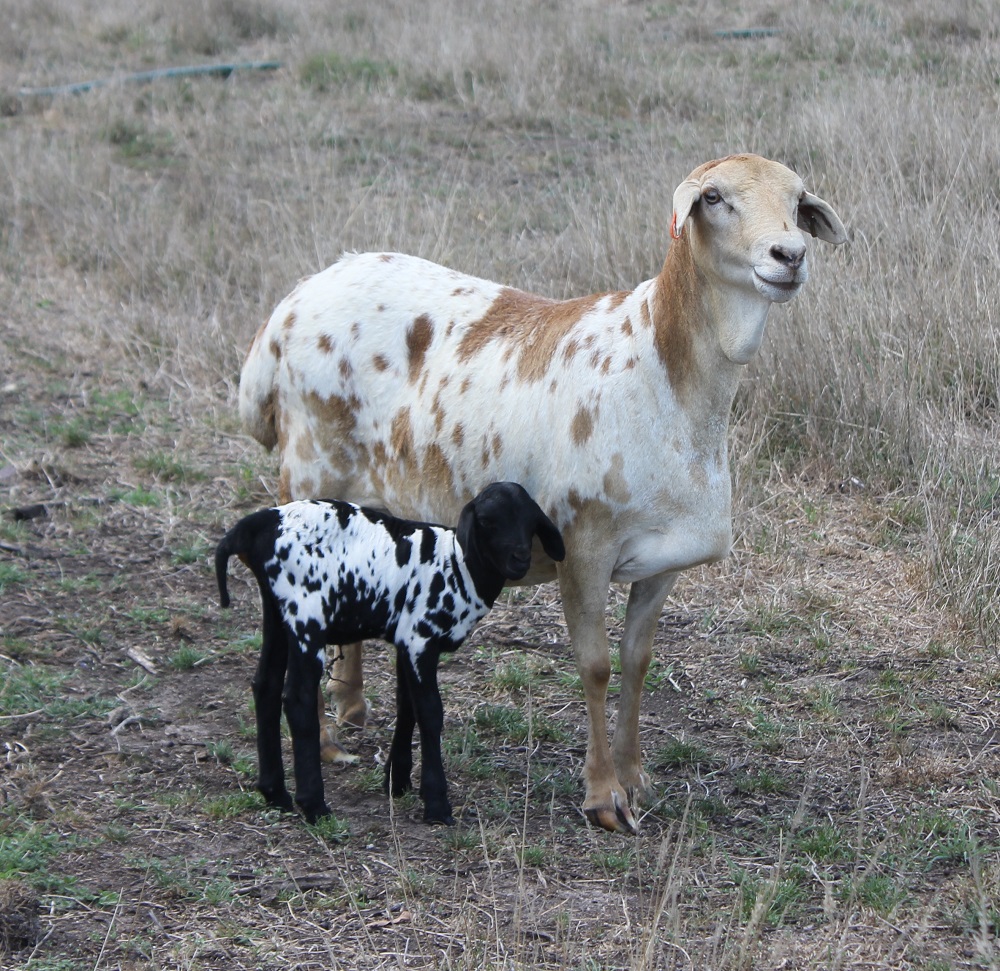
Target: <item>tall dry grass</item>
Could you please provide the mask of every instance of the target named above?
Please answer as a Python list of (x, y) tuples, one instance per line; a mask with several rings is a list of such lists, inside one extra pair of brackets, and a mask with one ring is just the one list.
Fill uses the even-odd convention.
[[(928, 592), (953, 610), (962, 638), (994, 646), (1000, 639), (1000, 326), (1000, 8), (989, 2), (854, 3), (626, 4), (588, 0), (321, 2), (317, 0), (195, 0), (67, 5), (53, 0), (1, 0), (0, 47), (0, 292), (6, 298), (3, 325), (31, 342), (42, 328), (60, 329), (63, 352), (110, 381), (150, 385), (166, 391), (178, 419), (235, 432), (235, 389), (243, 351), (260, 322), (296, 281), (350, 249), (399, 249), (556, 297), (631, 285), (657, 272), (667, 248), (672, 188), (699, 162), (743, 148), (784, 160), (839, 210), (852, 235), (847, 247), (812, 246), (812, 281), (794, 304), (773, 311), (764, 348), (736, 399), (732, 450), (740, 500), (737, 522), (745, 548), (771, 525), (773, 486), (781, 479), (858, 492), (898, 523), (921, 553)], [(622, 912), (635, 926), (632, 967), (848, 966), (846, 912), (821, 927), (802, 951), (792, 939), (767, 939), (753, 915), (727, 915), (713, 939), (678, 901), (704, 894), (703, 874), (729, 879), (722, 856), (691, 861), (688, 837), (680, 830), (648, 869), (652, 895), (641, 913)], [(45, 99), (16, 95), (21, 87), (103, 77), (156, 65), (259, 58), (283, 59), (279, 74), (101, 87), (83, 96)], [(483, 946), (498, 967), (531, 966), (533, 939), (511, 954), (496, 935)], [(873, 960), (894, 961), (894, 934), (868, 941)], [(586, 966), (586, 942), (566, 942), (566, 966)], [(716, 28), (773, 29), (753, 39), (715, 36)]]
[[(185, 374), (185, 382), (229, 405), (243, 347), (269, 309), (299, 276), (323, 267), (345, 249), (398, 248), (555, 296), (630, 285), (655, 273), (665, 253), (671, 189), (696, 162), (745, 148), (784, 160), (836, 205), (850, 227), (852, 242), (838, 253), (816, 246), (809, 290), (787, 310), (774, 311), (768, 339), (737, 403), (734, 454), (740, 481), (751, 490), (763, 483), (760, 470), (809, 471), (906, 499), (925, 528), (930, 583), (952, 603), (974, 635), (997, 641), (1000, 573), (995, 520), (1000, 474), (996, 431), (1000, 378), (996, 309), (1000, 267), (997, 55), (1000, 14), (988, 3), (806, 4), (787, 12), (761, 2), (733, 11), (725, 4), (629, 7), (603, 2), (319, 4), (301, 0), (188, 0), (172, 7), (104, 5), (96, 19), (60, 4), (7, 2), (13, 27), (0, 44), (7, 103), (18, 86), (100, 76), (157, 63), (185, 63), (228, 52), (282, 57), (288, 65), (278, 78), (238, 75), (226, 83), (182, 81), (152, 87), (112, 86), (75, 98), (21, 100), (24, 114), (5, 119), (0, 147), (0, 204), (4, 268), (15, 285), (51, 270), (81, 280), (87, 320), (113, 359)], [(713, 28), (763, 26), (778, 32), (755, 40), (718, 38)]]

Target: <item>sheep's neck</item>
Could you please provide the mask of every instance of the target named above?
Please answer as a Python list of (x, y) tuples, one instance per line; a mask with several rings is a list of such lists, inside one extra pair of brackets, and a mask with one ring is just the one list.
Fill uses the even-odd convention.
[(684, 403), (686, 410), (696, 409), (704, 420), (717, 419), (727, 424), (732, 402), (743, 371), (743, 364), (734, 362), (723, 348), (720, 337), (726, 333), (743, 333), (760, 340), (770, 303), (737, 293), (734, 288), (710, 282), (697, 266), (688, 240), (685, 236), (671, 245), (654, 289), (652, 310), (657, 351), (674, 395)]

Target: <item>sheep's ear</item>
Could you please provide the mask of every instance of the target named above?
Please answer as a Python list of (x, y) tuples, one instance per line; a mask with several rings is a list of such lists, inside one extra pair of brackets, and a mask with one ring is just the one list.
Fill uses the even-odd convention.
[(797, 223), (798, 227), (813, 236), (836, 245), (844, 243), (848, 237), (846, 229), (837, 214), (827, 202), (805, 190), (800, 198), (798, 210)]
[(673, 196), (673, 213), (670, 230), (672, 239), (679, 239), (682, 234), (684, 225), (695, 203), (701, 198), (701, 187), (699, 183), (691, 180), (686, 180), (677, 187)]
[(542, 544), (545, 553), (554, 561), (562, 561), (565, 557), (565, 547), (560, 532), (553, 522), (539, 509), (539, 516), (536, 528), (536, 532)]

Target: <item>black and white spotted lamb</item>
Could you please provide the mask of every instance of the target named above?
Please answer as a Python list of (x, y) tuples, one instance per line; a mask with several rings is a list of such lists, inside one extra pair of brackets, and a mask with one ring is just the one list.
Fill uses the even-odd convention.
[(221, 604), (228, 607), (227, 568), (229, 558), (237, 554), (254, 574), (260, 588), (263, 613), (263, 645), (252, 688), (256, 706), (259, 789), (271, 806), (294, 808), (285, 784), (280, 737), (281, 700), (292, 735), (296, 802), (309, 822), (329, 813), (322, 781), (317, 696), (327, 647), (378, 637), (395, 645), (397, 656), (397, 720), (384, 780), (387, 791), (396, 797), (411, 788), (413, 728), (419, 725), (422, 762), (420, 793), (428, 822), (453, 823), (441, 753), (443, 709), (437, 683), (439, 654), (455, 650), (492, 606), (507, 581), (521, 579), (530, 568), (532, 541), (536, 534), (549, 558), (562, 561), (566, 552), (558, 528), (519, 484), (493, 483), (463, 508), (456, 529), (409, 521), (337, 500), (302, 500), (250, 514), (234, 526), (218, 544), (215, 561)]

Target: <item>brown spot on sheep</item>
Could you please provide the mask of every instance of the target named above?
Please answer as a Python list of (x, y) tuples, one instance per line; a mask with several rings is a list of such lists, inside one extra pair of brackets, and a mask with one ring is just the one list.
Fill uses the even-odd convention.
[(329, 335), (325, 333), (319, 335), (317, 342), (317, 347), (319, 351), (325, 354), (330, 354), (333, 350), (333, 344)]
[(464, 441), (464, 430), (463, 426), (459, 421), (454, 427), (452, 431), (451, 439), (456, 448), (461, 448)]
[(594, 429), (594, 413), (586, 405), (581, 405), (578, 409), (571, 423), (571, 436), (574, 443), (578, 446), (584, 445), (590, 438)]
[(405, 408), (399, 410), (393, 418), (390, 431), (390, 445), (396, 457), (403, 461), (408, 461), (414, 450), (413, 436), (410, 412)]
[(428, 315), (424, 314), (416, 318), (410, 328), (407, 329), (405, 340), (407, 349), (409, 374), (409, 380), (412, 384), (422, 372), (426, 352), (433, 338), (433, 324)]
[(546, 373), (559, 345), (577, 322), (606, 295), (601, 294), (563, 301), (557, 301), (505, 287), (499, 294), (483, 317), (472, 325), (458, 345), (457, 356), (460, 362), (466, 362), (494, 342), (503, 343), (502, 358), (507, 361), (517, 352), (517, 377), (526, 382), (541, 380)]
[(297, 318), (294, 309), (287, 314), (282, 326), (284, 331), (288, 332), (294, 327)]
[(426, 449), (421, 467), (420, 477), (422, 486), (429, 487), (431, 492), (448, 494), (454, 492), (454, 474), (451, 466), (441, 447), (435, 443), (431, 443)]
[(376, 354), (372, 359), (372, 364), (376, 371), (381, 372), (385, 372), (390, 367), (389, 362), (385, 356), (381, 354)]
[(632, 496), (624, 475), (624, 459), (622, 453), (617, 452), (612, 455), (610, 466), (603, 478), (603, 488), (608, 499), (623, 504), (629, 502)]

